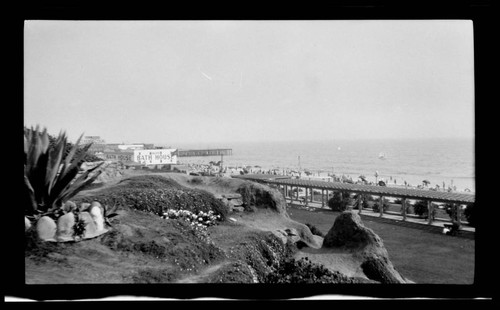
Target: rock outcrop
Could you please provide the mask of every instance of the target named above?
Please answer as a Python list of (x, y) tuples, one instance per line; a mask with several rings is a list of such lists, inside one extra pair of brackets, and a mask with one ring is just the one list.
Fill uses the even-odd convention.
[(337, 248), (351, 252), (362, 260), (361, 267), (364, 273), (369, 279), (377, 281), (381, 283), (407, 283), (408, 281), (401, 276), (389, 259), (389, 256), (381, 238), (370, 229), (364, 226), (359, 215), (352, 211), (343, 211), (336, 219), (333, 226), (326, 235), (323, 241), (323, 248)]
[(271, 187), (256, 183), (252, 182), (244, 182), (236, 191), (241, 195), (243, 204), (246, 210), (251, 206), (258, 208), (268, 208), (282, 215), (287, 218), (289, 217), (286, 211), (286, 202), (284, 197), (280, 191)]

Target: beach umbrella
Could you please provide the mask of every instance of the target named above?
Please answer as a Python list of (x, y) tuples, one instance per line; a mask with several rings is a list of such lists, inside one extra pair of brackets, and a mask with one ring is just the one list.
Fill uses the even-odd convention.
[(425, 185), (423, 186), (428, 186), (431, 182), (428, 180), (424, 180), (421, 182)]
[(378, 182), (379, 186), (386, 186), (386, 183), (385, 182), (381, 180), (381, 181)]
[(366, 176), (362, 175), (361, 174), (358, 178), (365, 182), (367, 181), (366, 178)]

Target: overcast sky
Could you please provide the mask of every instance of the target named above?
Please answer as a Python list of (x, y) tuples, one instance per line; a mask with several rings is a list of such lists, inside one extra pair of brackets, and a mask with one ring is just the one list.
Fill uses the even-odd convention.
[(55, 135), (62, 129), (73, 139), (82, 134), (100, 136), (108, 142), (192, 143), (201, 142), (223, 143), (237, 141), (308, 140), (341, 139), (474, 137), (474, 92), (473, 23), (465, 20), (377, 21), (351, 21), (26, 21), (25, 26), (25, 58), (24, 123), (28, 126), (39, 124)]

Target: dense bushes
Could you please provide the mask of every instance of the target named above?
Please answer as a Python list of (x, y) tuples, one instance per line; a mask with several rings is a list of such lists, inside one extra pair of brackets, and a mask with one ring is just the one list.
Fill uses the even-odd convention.
[(428, 210), (427, 205), (428, 204), (424, 201), (416, 201), (414, 205), (413, 204), (413, 209), (415, 214), (421, 217), (427, 217)]
[[(413, 206), (414, 213), (420, 217), (425, 218), (427, 219), (429, 215), (427, 203), (426, 201), (419, 200), (418, 202), (417, 200)], [(434, 219), (436, 214), (436, 208), (434, 208), (433, 211), (432, 215), (432, 219)]]
[[(461, 217), (461, 220), (466, 219), (470, 226), (471, 224), (474, 228), (476, 224), (474, 214), (474, 204), (471, 204), (467, 205)], [(462, 208), (460, 207), (462, 206), (458, 205), (456, 207), (452, 204), (446, 204), (445, 203), (444, 208), (446, 212), (450, 217), (451, 221), (457, 221), (457, 209), (455, 208)]]
[(345, 192), (335, 192), (333, 196), (333, 197), (328, 200), (328, 205), (333, 211), (337, 211), (342, 212), (346, 210), (349, 203), (350, 202), (349, 193)]
[(267, 274), (263, 282), (266, 283), (356, 283), (355, 279), (346, 276), (338, 272), (331, 271), (322, 265), (313, 263), (306, 258), (301, 258), (300, 260), (290, 259), (284, 261), (277, 267), (275, 267), (274, 271)]
[[(380, 212), (380, 198), (376, 199), (373, 200), (375, 201), (374, 204), (372, 206), (373, 211), (376, 212)], [(384, 212), (387, 211), (387, 210), (389, 206), (386, 202), (385, 199), (382, 207)]]
[(79, 197), (75, 197), (75, 202), (85, 202), (98, 201), (104, 205), (111, 205), (128, 206), (138, 210), (154, 213), (162, 216), (168, 209), (177, 210), (185, 209), (195, 213), (214, 211), (216, 215), (220, 215), (222, 220), (226, 218), (229, 212), (228, 208), (211, 194), (202, 190), (186, 188), (174, 181), (160, 176), (149, 175), (133, 177), (124, 180), (115, 186), (102, 191), (97, 192), (91, 196)]

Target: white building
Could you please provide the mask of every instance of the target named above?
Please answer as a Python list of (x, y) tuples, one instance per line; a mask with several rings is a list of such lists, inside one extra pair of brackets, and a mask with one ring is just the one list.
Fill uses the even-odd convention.
[(115, 151), (104, 151), (103, 156), (103, 160), (120, 161), (124, 162), (125, 164), (130, 163), (142, 164), (147, 166), (158, 165), (162, 166), (167, 165), (177, 164), (178, 162), (177, 154), (176, 149), (135, 149), (127, 148), (127, 149)]

